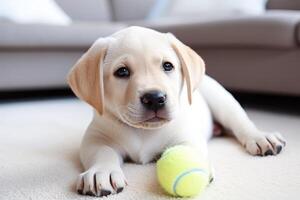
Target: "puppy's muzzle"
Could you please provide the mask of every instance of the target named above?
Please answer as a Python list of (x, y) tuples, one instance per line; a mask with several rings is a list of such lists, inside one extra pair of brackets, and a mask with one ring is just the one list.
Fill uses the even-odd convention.
[(165, 106), (167, 99), (167, 95), (164, 93), (160, 91), (154, 90), (150, 91), (149, 91), (143, 95), (140, 99), (143, 106), (148, 110), (154, 111), (155, 112), (165, 107)]

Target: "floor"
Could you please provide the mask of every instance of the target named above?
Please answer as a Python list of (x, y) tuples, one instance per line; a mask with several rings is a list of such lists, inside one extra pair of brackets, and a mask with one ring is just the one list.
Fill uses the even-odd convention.
[[(47, 200), (70, 199), (74, 200), (95, 199), (99, 198), (81, 196), (75, 193), (74, 183), (78, 174), (83, 170), (79, 162), (78, 153), (81, 137), (91, 118), (91, 110), (87, 105), (72, 98), (50, 100), (0, 103), (0, 200)], [(248, 107), (246, 110), (250, 117), (262, 130), (276, 130), (281, 132), (287, 140), (287, 147), (279, 156), (253, 157), (247, 154), (237, 142), (231, 138), (214, 138), (209, 145), (210, 156), (216, 171), (216, 179), (206, 190), (203, 194), (194, 199), (212, 200), (259, 199), (269, 200), (284, 199), (300, 199), (300, 115), (293, 112), (283, 112), (277, 109), (267, 109)], [(123, 169), (130, 185), (123, 192), (117, 195), (113, 195), (102, 199), (170, 199), (159, 187), (156, 180), (154, 164), (145, 165), (125, 164)]]

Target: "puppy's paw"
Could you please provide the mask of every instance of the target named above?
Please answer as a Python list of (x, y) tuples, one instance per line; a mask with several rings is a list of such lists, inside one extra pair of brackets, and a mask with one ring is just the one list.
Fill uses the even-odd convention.
[(286, 142), (283, 138), (280, 133), (276, 132), (272, 133), (267, 133), (259, 131), (258, 133), (247, 135), (244, 145), (246, 149), (250, 154), (254, 155), (265, 156), (272, 155), (276, 155), (280, 153), (285, 146)]
[(85, 172), (79, 175), (77, 182), (77, 186), (76, 188), (78, 193), (84, 195), (96, 196), (98, 197), (107, 196), (111, 194), (115, 194), (121, 192), (127, 184), (125, 177), (122, 171), (99, 170), (96, 169), (90, 169)]
[(215, 172), (214, 167), (211, 166), (210, 170), (209, 179), (209, 184), (213, 182), (215, 179)]

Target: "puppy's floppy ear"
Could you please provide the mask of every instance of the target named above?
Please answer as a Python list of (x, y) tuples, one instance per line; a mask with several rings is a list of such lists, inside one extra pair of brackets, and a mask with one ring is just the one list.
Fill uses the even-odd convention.
[(85, 101), (96, 109), (98, 113), (102, 115), (104, 111), (104, 96), (103, 73), (103, 61), (106, 54), (107, 49), (109, 40), (109, 38), (99, 38), (90, 48), (77, 62), (73, 67), (69, 73), (67, 79), (70, 86), (75, 95), (81, 99)]
[(173, 34), (167, 32), (167, 36), (171, 43), (172, 47), (175, 51), (180, 61), (182, 69), (183, 74), (183, 78), (185, 79), (187, 87), (188, 99), (190, 104), (192, 104), (192, 93), (197, 89), (200, 82), (205, 72), (205, 64), (201, 57), (193, 50), (189, 47), (184, 44), (176, 38)]

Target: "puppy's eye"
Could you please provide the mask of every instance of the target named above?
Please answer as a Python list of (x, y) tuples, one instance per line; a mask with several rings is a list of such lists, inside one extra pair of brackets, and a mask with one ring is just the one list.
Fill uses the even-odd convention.
[(126, 67), (121, 67), (114, 72), (114, 76), (118, 77), (119, 78), (128, 78), (130, 75), (130, 70)]
[(165, 71), (172, 71), (174, 68), (175, 67), (171, 64), (173, 63), (168, 62), (164, 62), (163, 65), (164, 72)]

